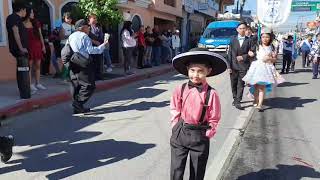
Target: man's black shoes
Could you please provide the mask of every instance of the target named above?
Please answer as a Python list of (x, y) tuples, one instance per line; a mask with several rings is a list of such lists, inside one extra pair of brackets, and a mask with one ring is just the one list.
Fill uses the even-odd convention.
[(1, 136), (0, 148), (0, 152), (1, 160), (4, 164), (5, 163), (12, 157), (12, 148), (14, 144), (14, 140), (13, 136), (9, 135), (10, 136), (2, 137)]
[(72, 110), (74, 110), (73, 113), (76, 114), (87, 113), (91, 111), (90, 108), (86, 108), (82, 106), (84, 105), (80, 105), (76, 103), (73, 103), (72, 105), (74, 109)]
[(242, 108), (240, 104), (241, 103), (237, 103), (236, 102), (235, 107), (240, 110), (244, 110), (243, 106)]

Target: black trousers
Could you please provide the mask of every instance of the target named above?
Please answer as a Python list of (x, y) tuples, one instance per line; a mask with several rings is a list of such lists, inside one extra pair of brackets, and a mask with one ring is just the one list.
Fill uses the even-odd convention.
[(93, 60), (94, 72), (95, 76), (95, 80), (99, 80), (103, 78), (103, 63), (104, 59), (103, 58), (103, 54), (93, 54), (95, 55), (90, 55)]
[(17, 65), (16, 75), (17, 79), (17, 83), (21, 99), (29, 99), (31, 96), (30, 84), (30, 80), (29, 71), (30, 71), (29, 66), (29, 61), (27, 56), (18, 56), (20, 57), (16, 57)]
[(93, 64), (89, 64), (88, 68), (84, 69), (71, 70), (70, 72), (70, 76), (72, 87), (72, 91), (73, 103), (79, 105), (83, 106), (82, 105), (87, 102), (92, 95), (95, 89), (95, 77), (94, 66)]
[(290, 66), (292, 62), (292, 54), (283, 54), (283, 60), (282, 71), (280, 72), (286, 72), (288, 73), (290, 69)]
[(138, 46), (138, 56), (137, 67), (143, 67), (144, 66), (143, 61), (145, 49), (143, 46)]
[(305, 65), (309, 66), (308, 56), (310, 52), (308, 51), (304, 52), (302, 52), (302, 66), (303, 68), (307, 66)]
[(242, 80), (244, 76), (245, 76), (247, 71), (239, 70), (232, 70), (232, 71), (231, 75), (230, 73), (231, 85), (233, 96), (233, 98), (236, 103), (240, 103), (240, 102), (242, 99), (244, 88), (244, 84), (246, 83)]
[(132, 68), (133, 58), (134, 58), (133, 56), (133, 52), (135, 48), (133, 47), (126, 47), (128, 48), (123, 47), (124, 63), (124, 72), (127, 73), (125, 72), (130, 72)]
[(183, 180), (184, 173), (187, 159), (188, 155), (190, 155), (190, 175), (189, 180), (203, 180), (205, 174), (206, 166), (209, 154), (209, 145), (210, 147), (209, 139), (205, 135), (206, 130), (191, 130), (186, 128), (183, 124), (183, 120), (181, 120), (172, 128), (172, 135), (170, 140), (171, 150), (171, 157), (170, 180)]

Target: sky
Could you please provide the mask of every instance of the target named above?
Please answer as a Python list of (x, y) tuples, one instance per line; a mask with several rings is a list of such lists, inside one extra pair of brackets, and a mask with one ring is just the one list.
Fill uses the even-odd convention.
[[(307, 22), (315, 20), (316, 16), (316, 12), (291, 12), (288, 19), (287, 20), (284, 24), (280, 25), (277, 29), (279, 31), (286, 32), (290, 30), (291, 29), (295, 29), (297, 22), (297, 20), (299, 24), (303, 22), (303, 26), (305, 27)], [(258, 0), (246, 0), (245, 7), (244, 5), (244, 10), (251, 10), (252, 12), (252, 14), (256, 14), (256, 8), (257, 4), (256, 4)], [(236, 6), (235, 5), (233, 6), (229, 6), (228, 5), (227, 10), (230, 11), (234, 8), (236, 8)], [(304, 1), (319, 1), (317, 0), (301, 0)], [(235, 0), (235, 4), (239, 1), (237, 0)]]

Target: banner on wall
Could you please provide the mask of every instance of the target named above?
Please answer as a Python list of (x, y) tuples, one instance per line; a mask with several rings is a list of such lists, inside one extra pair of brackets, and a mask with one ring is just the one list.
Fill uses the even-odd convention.
[(263, 25), (268, 27), (269, 28), (273, 28), (278, 26), (284, 23), (287, 19), (290, 13), (292, 0), (258, 0), (257, 3), (257, 15), (258, 19)]

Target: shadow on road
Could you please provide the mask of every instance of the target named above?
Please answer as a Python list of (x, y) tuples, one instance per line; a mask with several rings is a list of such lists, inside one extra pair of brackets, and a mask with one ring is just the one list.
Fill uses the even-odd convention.
[[(154, 148), (156, 144), (141, 144), (137, 142), (121, 141), (117, 141), (111, 138), (116, 131), (111, 131), (107, 129), (102, 132), (96, 131), (86, 131), (85, 128), (106, 119), (103, 117), (90, 116), (82, 115), (72, 116), (72, 106), (64, 104), (48, 109), (44, 109), (17, 117), (17, 122), (3, 133), (15, 135), (16, 141), (16, 146), (26, 146), (28, 150), (18, 152), (16, 157), (6, 165), (1, 166), (0, 174), (13, 173), (17, 171), (23, 171), (35, 173), (40, 172), (47, 173), (47, 179), (62, 179), (76, 174), (103, 166), (118, 162), (125, 159), (131, 159), (142, 155), (149, 149)], [(152, 101), (153, 98), (169, 90), (166, 89), (158, 89), (153, 86), (160, 84), (165, 84), (186, 78), (172, 74), (172, 77), (162, 77), (158, 78), (153, 81), (142, 81), (135, 84), (131, 85), (125, 90), (102, 92), (93, 96), (87, 106), (96, 107), (102, 105), (108, 104), (108, 107), (97, 108), (90, 114), (100, 114), (118, 112), (124, 112), (132, 110), (147, 111), (153, 108), (164, 107), (169, 105), (169, 100), (158, 102)], [(92, 141), (91, 139), (108, 132), (109, 140)], [(32, 123), (27, 119), (32, 118)], [(143, 98), (143, 100), (138, 99)]]
[(308, 167), (307, 166), (297, 165), (285, 165), (279, 164), (275, 167), (277, 167), (277, 169), (263, 169), (257, 172), (252, 172), (242, 176), (240, 176), (236, 179), (239, 180), (288, 180), (299, 180), (303, 178), (304, 177), (316, 178), (320, 178), (320, 172), (314, 170), (316, 169)]
[(317, 101), (317, 99), (304, 99), (300, 97), (294, 97), (286, 98), (282, 97), (278, 97), (276, 98), (272, 98), (266, 99), (264, 104), (269, 107), (264, 109), (264, 110), (273, 109), (284, 109), (293, 110), (297, 108), (298, 107), (304, 107), (304, 104), (311, 103)]
[(49, 179), (60, 179), (64, 178), (89, 170), (117, 162), (126, 159), (132, 159), (141, 155), (149, 149), (154, 148), (156, 144), (142, 144), (126, 141), (116, 141), (111, 139), (109, 140), (105, 140), (81, 143), (59, 142), (47, 145), (40, 148), (30, 150), (20, 153), (25, 158), (9, 162), (12, 166), (4, 167), (0, 169), (0, 174), (3, 174), (24, 169), (27, 172), (56, 171), (45, 176)]
[(297, 69), (292, 73), (301, 73), (308, 72), (312, 72), (312, 69), (308, 69), (310, 68), (306, 69)]
[(289, 82), (285, 82), (283, 83), (278, 85), (277, 87), (291, 87), (301, 85), (305, 85), (310, 83), (299, 83)]
[(86, 115), (94, 115), (110, 113), (121, 112), (133, 110), (142, 111), (146, 111), (151, 109), (152, 108), (159, 108), (168, 106), (170, 103), (170, 101), (156, 102), (149, 102), (143, 101), (141, 102), (128, 105), (124, 105), (116, 107), (101, 108), (94, 110), (93, 110), (89, 113)]

